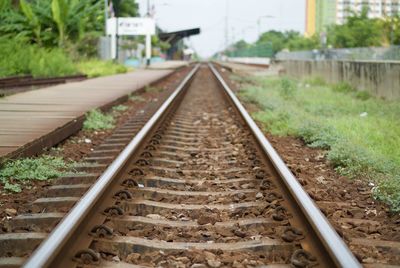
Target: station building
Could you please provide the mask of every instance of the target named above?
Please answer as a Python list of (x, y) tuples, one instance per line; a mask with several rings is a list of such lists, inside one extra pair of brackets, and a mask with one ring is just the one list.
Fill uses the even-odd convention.
[(316, 33), (320, 33), (324, 31), (326, 27), (332, 24), (343, 24), (348, 16), (350, 16), (353, 12), (360, 13), (364, 8), (368, 8), (368, 16), (371, 18), (382, 18), (390, 16), (399, 15), (400, 13), (400, 0), (306, 0), (306, 23), (305, 36), (311, 36)]

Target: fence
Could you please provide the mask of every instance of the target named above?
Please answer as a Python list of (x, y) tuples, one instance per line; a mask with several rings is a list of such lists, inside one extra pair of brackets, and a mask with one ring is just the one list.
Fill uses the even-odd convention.
[(338, 49), (331, 49), (319, 50), (307, 51), (285, 52), (280, 52), (276, 54), (275, 58), (278, 60), (351, 60), (358, 61), (356, 60), (379, 61), (400, 61), (400, 46), (393, 46), (389, 47), (382, 47), (360, 48)]
[(237, 49), (233, 49), (226, 52), (226, 56), (231, 57), (259, 57), (269, 58), (273, 56), (273, 50), (271, 45), (269, 44), (261, 44), (259, 45), (253, 45), (249, 47), (245, 48)]

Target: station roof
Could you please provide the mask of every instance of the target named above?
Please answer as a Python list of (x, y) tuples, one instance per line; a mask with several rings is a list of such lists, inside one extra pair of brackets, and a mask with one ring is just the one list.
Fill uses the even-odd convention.
[(194, 29), (190, 29), (178, 31), (167, 33), (159, 33), (158, 36), (162, 41), (170, 43), (172, 45), (176, 43), (180, 40), (186, 37), (193, 36), (191, 35), (196, 35), (200, 33), (200, 28), (192, 28)]

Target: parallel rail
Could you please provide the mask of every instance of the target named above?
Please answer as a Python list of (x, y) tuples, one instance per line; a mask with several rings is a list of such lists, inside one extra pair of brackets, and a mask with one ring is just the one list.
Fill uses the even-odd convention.
[[(73, 246), (80, 236), (86, 236), (88, 226), (92, 220), (94, 208), (98, 208), (103, 196), (109, 193), (109, 189), (116, 177), (122, 174), (127, 165), (144, 145), (144, 143), (148, 138), (176, 106), (182, 98), (199, 68), (198, 64), (186, 77), (174, 92), (133, 139), (84, 196), (26, 262), (24, 267), (56, 267), (60, 262), (66, 260), (72, 262), (70, 255), (65, 253), (75, 249)], [(287, 192), (295, 215), (299, 213), (298, 218), (306, 222), (310, 226), (307, 230), (307, 236), (313, 238), (306, 241), (303, 246), (316, 252), (319, 261), (325, 266), (348, 267), (362, 267), (333, 228), (301, 186), (265, 137), (214, 66), (210, 64), (210, 68), (226, 94), (231, 104), (241, 117), (259, 145), (259, 149), (272, 164)], [(80, 249), (89, 246), (80, 244)]]

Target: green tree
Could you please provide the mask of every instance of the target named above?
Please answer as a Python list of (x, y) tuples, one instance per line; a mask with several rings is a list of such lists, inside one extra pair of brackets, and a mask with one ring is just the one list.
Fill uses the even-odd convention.
[(135, 0), (112, 0), (114, 10), (116, 18), (117, 17), (133, 17), (138, 16), (138, 5)]
[(257, 39), (256, 45), (267, 44), (267, 43), (271, 44), (273, 54), (275, 54), (283, 49), (285, 45), (286, 38), (284, 33), (278, 31), (272, 30), (262, 34), (258, 40)]
[(83, 1), (77, 0), (35, 0), (31, 1), (21, 0), (17, 6), (10, 5), (9, 2), (1, 5), (0, 20), (0, 36), (12, 38), (23, 37), (31, 42), (48, 47), (63, 45), (66, 41), (75, 42), (81, 40), (85, 33), (102, 31), (104, 26), (103, 3), (101, 0), (87, 0)]
[(283, 49), (296, 50), (305, 50), (317, 48), (319, 45), (319, 39), (315, 36), (308, 38), (302, 36), (299, 32), (295, 31), (288, 31), (284, 32), (274, 31), (268, 31), (270, 32), (263, 33), (259, 39), (256, 43), (256, 45), (267, 44), (271, 44), (274, 54), (275, 54)]
[(400, 17), (398, 14), (397, 16), (389, 17), (386, 18), (380, 21), (383, 29), (384, 39), (384, 41), (383, 41), (385, 45), (400, 45)]
[(383, 41), (383, 29), (379, 19), (368, 19), (368, 10), (363, 8), (363, 11), (359, 14), (352, 13), (354, 14), (346, 19), (348, 20), (342, 25), (337, 25), (331, 26), (328, 30), (328, 43), (332, 44), (335, 48), (351, 48), (358, 47), (381, 46)]

